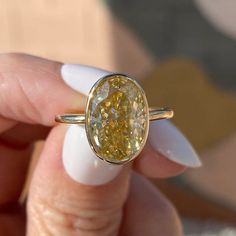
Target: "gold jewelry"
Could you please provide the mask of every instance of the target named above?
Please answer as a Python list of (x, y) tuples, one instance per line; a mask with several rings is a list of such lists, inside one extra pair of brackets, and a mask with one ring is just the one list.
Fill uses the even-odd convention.
[(90, 147), (99, 158), (113, 164), (121, 164), (133, 160), (142, 151), (147, 139), (149, 127), (149, 121), (164, 119), (168, 119), (173, 117), (173, 110), (166, 108), (148, 108), (147, 100), (144, 92), (140, 85), (134, 80), (123, 74), (110, 74), (98, 80), (93, 86), (90, 91), (87, 102), (86, 110), (86, 114), (69, 114), (57, 115), (55, 119), (56, 122), (71, 124), (85, 124), (86, 133)]

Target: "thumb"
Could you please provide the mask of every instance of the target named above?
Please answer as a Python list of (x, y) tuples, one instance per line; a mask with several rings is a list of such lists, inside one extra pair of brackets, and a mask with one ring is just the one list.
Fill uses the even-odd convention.
[[(127, 197), (129, 181), (129, 165), (123, 166), (111, 165), (97, 158), (90, 148), (87, 139), (84, 127), (76, 125), (68, 126), (60, 125), (52, 129), (52, 130), (46, 142), (38, 164), (34, 173), (30, 188), (28, 204), (28, 224), (27, 229), (28, 235), (97, 235), (95, 236), (117, 235), (122, 217), (122, 208)], [(95, 81), (91, 78), (98, 78), (106, 74), (106, 72), (96, 69), (81, 67), (82, 68), (70, 66), (62, 66), (62, 76), (66, 83), (75, 89), (87, 95), (89, 89)], [(76, 74), (85, 79), (82, 83), (73, 76)], [(69, 81), (74, 81), (73, 84)]]
[[(84, 132), (84, 128), (72, 126), (66, 131), (65, 127), (61, 125), (54, 128), (49, 135), (37, 166), (31, 183), (27, 208), (28, 216), (27, 235), (31, 236), (36, 235), (62, 235), (66, 236), (75, 235), (97, 235), (95, 236), (117, 235), (121, 221), (122, 215), (122, 208), (127, 196), (128, 188), (128, 175), (129, 171), (127, 166), (121, 170), (120, 167), (115, 166), (106, 163), (94, 156), (85, 142)], [(76, 181), (67, 174), (63, 166), (62, 154), (64, 159), (69, 158), (74, 159), (77, 163), (74, 162), (73, 171), (77, 168), (78, 174)], [(84, 182), (90, 183), (94, 185), (88, 185), (78, 182), (80, 179)], [(67, 131), (65, 138), (63, 152), (62, 149), (64, 135)], [(104, 183), (110, 180), (108, 183)]]

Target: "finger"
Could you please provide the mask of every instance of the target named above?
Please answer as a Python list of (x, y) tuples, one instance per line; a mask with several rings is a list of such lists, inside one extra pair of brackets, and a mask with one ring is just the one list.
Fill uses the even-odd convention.
[(27, 174), (28, 163), (29, 161), (30, 155), (32, 151), (32, 147), (21, 149), (12, 149), (2, 144), (0, 144), (0, 186), (1, 186), (0, 191), (0, 211), (5, 209), (8, 207), (12, 206), (12, 204), (18, 200), (24, 184), (25, 178)]
[(40, 124), (47, 126), (50, 126), (54, 124), (54, 120), (55, 114), (61, 113), (70, 110), (82, 111), (84, 109), (86, 98), (80, 94), (70, 89), (61, 79), (61, 75), (60, 71), (61, 65), (60, 63), (50, 61), (30, 56), (15, 54), (2, 54), (0, 57), (0, 83), (1, 87), (0, 106), (0, 115), (5, 118), (20, 121), (25, 123)]
[(122, 227), (120, 235), (125, 236), (141, 236), (146, 235), (151, 236), (162, 235), (175, 236), (179, 236), (183, 235), (181, 223), (175, 209), (171, 203), (148, 181), (137, 173), (133, 172), (130, 185), (130, 189), (127, 201), (125, 205), (124, 213), (124, 217), (122, 223)]
[(164, 120), (158, 121), (151, 122), (150, 126), (150, 130), (148, 140), (146, 146), (140, 156), (137, 160), (134, 165), (136, 169), (141, 173), (148, 177), (155, 178), (161, 178), (173, 176), (181, 173), (188, 167), (196, 168), (201, 166), (201, 162), (196, 152), (190, 143), (180, 130), (175, 127), (171, 122)]
[(7, 130), (15, 125), (16, 123), (15, 121), (4, 118), (0, 116), (0, 133), (1, 133)]
[[(85, 131), (83, 127), (77, 126), (71, 126), (66, 134), (65, 140), (63, 145), (64, 135), (66, 131), (65, 126), (58, 126), (53, 129), (46, 142), (44, 149), (37, 166), (31, 183), (28, 204), (28, 235), (63, 235), (67, 236), (72, 235), (95, 235), (97, 236), (116, 235), (122, 218), (122, 207), (125, 201), (128, 190), (128, 165), (121, 170), (119, 166), (115, 166), (106, 163), (95, 157), (89, 146), (85, 137)], [(62, 159), (63, 154), (64, 161), (69, 158), (76, 160), (78, 174), (77, 179), (72, 179), (70, 173), (66, 172), (63, 166)]]
[(141, 174), (149, 178), (166, 178), (178, 175), (185, 171), (187, 167), (183, 165), (177, 163), (170, 160), (165, 156), (153, 149), (149, 142), (147, 142), (145, 147), (144, 149), (133, 165), (134, 169), (140, 173)]
[(8, 130), (4, 132), (0, 135), (0, 142), (6, 146), (10, 148), (17, 149), (21, 149), (25, 148), (36, 141), (45, 139), (47, 136), (51, 128), (39, 125), (34, 125), (21, 123), (17, 123), (17, 124)]
[(7, 207), (11, 207), (13, 203), (18, 201), (20, 195), (28, 172), (28, 167), (32, 153), (33, 149), (33, 142), (40, 139), (44, 139), (48, 133), (49, 129), (50, 128), (37, 125), (29, 125), (20, 123), (11, 128), (0, 135), (0, 183), (1, 187), (0, 192), (0, 210)]

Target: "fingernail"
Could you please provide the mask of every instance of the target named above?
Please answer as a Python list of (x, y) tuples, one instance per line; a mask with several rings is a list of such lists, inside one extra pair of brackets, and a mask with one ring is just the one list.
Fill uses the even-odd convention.
[[(63, 164), (66, 171), (69, 176), (74, 180), (80, 183), (87, 185), (102, 185), (107, 183), (114, 179), (120, 172), (122, 168), (121, 166), (114, 165), (103, 161), (96, 156), (89, 145), (86, 134), (85, 127), (81, 125), (71, 125), (68, 129), (65, 136), (63, 148)], [(88, 95), (91, 88), (96, 81), (105, 75), (109, 74), (109, 72), (92, 67), (80, 65), (71, 65), (67, 64), (62, 66), (61, 71), (62, 78), (68, 86), (77, 91), (86, 95)]]
[(111, 72), (110, 72), (93, 67), (83, 65), (73, 64), (64, 64), (61, 68), (61, 73), (62, 77), (66, 84), (72, 88), (73, 89), (85, 95), (88, 95), (91, 88), (96, 81), (102, 77), (106, 75), (111, 74)]
[(91, 149), (89, 145), (84, 127), (77, 125), (71, 125), (68, 129), (65, 136), (63, 150), (63, 164), (66, 171), (69, 176), (74, 180), (80, 183), (87, 185), (101, 185), (105, 184), (109, 182), (117, 176), (121, 170), (121, 166), (110, 164), (103, 161), (96, 156)]
[(187, 139), (178, 128), (177, 128), (170, 122), (165, 120), (152, 122), (151, 121), (150, 126), (149, 141), (152, 147), (157, 151), (172, 161), (185, 166), (190, 167), (201, 167), (202, 163), (198, 156), (198, 155), (193, 147)]

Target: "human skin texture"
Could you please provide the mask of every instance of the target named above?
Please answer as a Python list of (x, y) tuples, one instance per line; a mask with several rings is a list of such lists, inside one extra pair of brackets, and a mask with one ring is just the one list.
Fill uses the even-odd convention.
[[(0, 149), (0, 231), (1, 235), (26, 235), (30, 236), (39, 235), (94, 235), (98, 236), (115, 235), (158, 235), (175, 236), (182, 235), (182, 229), (179, 217), (174, 207), (145, 177), (160, 178), (173, 176), (183, 172), (187, 166), (171, 160), (153, 148), (149, 139), (140, 156), (134, 162), (122, 167), (120, 172), (106, 183), (97, 185), (93, 185), (81, 183), (79, 178), (73, 180), (63, 166), (62, 156), (65, 134), (69, 128), (65, 125), (56, 125), (54, 121), (55, 115), (70, 111), (84, 112), (86, 100), (86, 95), (74, 90), (61, 79), (61, 70), (62, 64), (22, 54), (1, 54), (0, 59)], [(45, 143), (31, 178), (26, 204), (21, 205), (18, 200), (24, 184), (34, 142), (40, 139), (44, 139)], [(185, 139), (181, 148), (186, 149), (187, 142)], [(178, 134), (180, 140), (182, 134)], [(84, 163), (77, 163), (78, 166)]]

